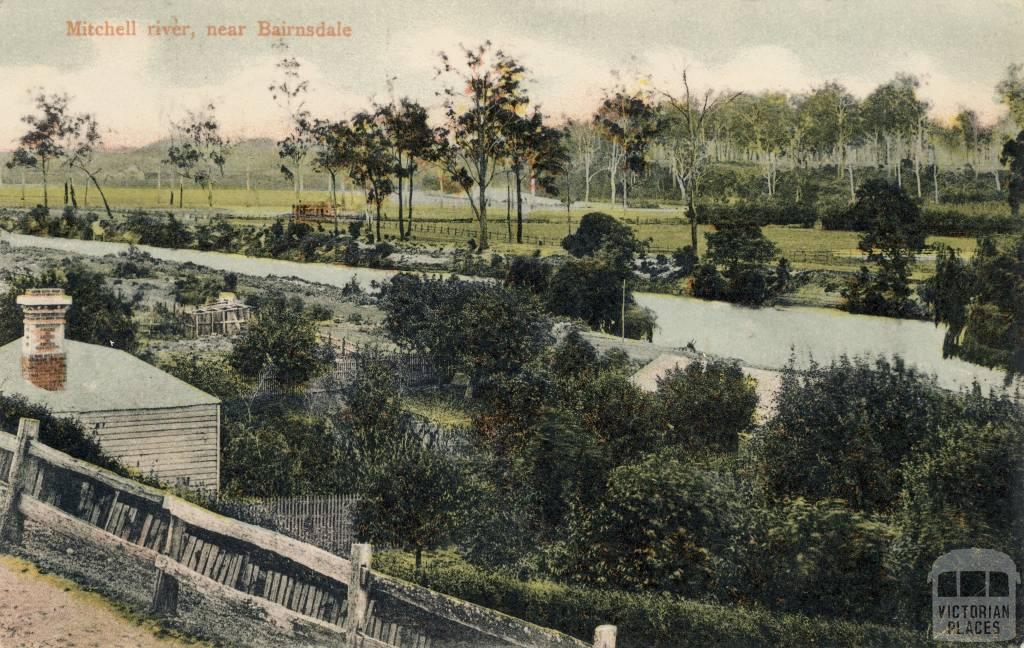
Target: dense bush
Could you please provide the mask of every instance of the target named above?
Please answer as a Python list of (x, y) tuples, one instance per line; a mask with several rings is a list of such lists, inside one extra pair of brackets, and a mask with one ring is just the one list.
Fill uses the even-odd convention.
[(601, 501), (577, 510), (569, 518), (567, 563), (562, 571), (567, 579), (599, 587), (638, 591), (668, 592), (696, 597), (715, 589), (717, 571), (715, 562), (737, 527), (740, 502), (715, 473), (666, 453), (653, 456), (639, 463), (621, 466), (611, 471)]
[(744, 224), (761, 226), (772, 225), (798, 225), (802, 227), (811, 227), (819, 217), (817, 211), (811, 206), (807, 204), (778, 201), (745, 201), (733, 204), (715, 204), (705, 207), (704, 212), (707, 222), (715, 226)]
[(733, 451), (737, 449), (740, 434), (749, 431), (753, 424), (753, 416), (758, 403), (758, 397), (752, 380), (748, 379), (737, 364), (714, 360), (706, 362), (694, 361), (682, 369), (672, 369), (657, 379), (657, 399), (665, 414), (668, 430), (669, 441), (691, 447), (707, 447), (718, 450)]
[[(931, 236), (983, 236), (1001, 234), (1017, 233), (1024, 230), (1024, 221), (1002, 212), (1003, 206), (984, 205), (973, 207), (958, 205), (929, 205), (921, 208), (921, 224), (923, 232)], [(869, 228), (870, 223), (862, 219), (859, 213), (852, 210), (830, 210), (822, 213), (822, 227), (827, 230), (845, 230), (862, 231)]]
[(821, 619), (754, 608), (718, 605), (679, 598), (667, 594), (633, 593), (568, 586), (545, 581), (523, 581), (464, 565), (430, 566), (416, 571), (410, 559), (396, 553), (384, 553), (374, 557), (374, 569), (489, 608), (590, 641), (596, 626), (613, 623), (618, 629), (617, 645), (626, 648), (749, 648), (825, 646), (871, 646), (877, 648), (931, 645), (923, 633), (906, 631), (888, 626)]
[(749, 224), (729, 224), (705, 234), (708, 248), (704, 261), (695, 267), (691, 284), (691, 294), (703, 299), (728, 301), (753, 306), (761, 306), (784, 288), (785, 278), (780, 281), (781, 273), (772, 269), (770, 263), (777, 253), (777, 247), (765, 237), (758, 226)]
[(118, 462), (103, 453), (95, 439), (87, 435), (81, 423), (71, 418), (54, 416), (45, 406), (29, 402), (21, 396), (6, 395), (0, 392), (0, 430), (13, 434), (17, 432), (20, 418), (36, 419), (40, 422), (39, 439), (42, 443), (72, 456), (106, 468), (123, 470)]
[(606, 260), (611, 267), (621, 271), (630, 267), (634, 258), (646, 249), (646, 244), (638, 240), (630, 227), (614, 217), (600, 212), (592, 212), (583, 216), (575, 233), (569, 235), (562, 240), (562, 247), (575, 257), (589, 257), (600, 256)]
[(120, 293), (108, 288), (103, 275), (88, 269), (80, 263), (65, 262), (61, 267), (48, 270), (37, 275), (23, 275), (12, 277), (8, 291), (0, 295), (0, 344), (22, 337), (23, 331), (23, 317), (15, 299), (28, 289), (62, 287), (74, 302), (67, 313), (66, 335), (69, 339), (131, 351), (136, 348), (137, 326), (133, 320), (133, 309), (137, 298), (127, 299)]

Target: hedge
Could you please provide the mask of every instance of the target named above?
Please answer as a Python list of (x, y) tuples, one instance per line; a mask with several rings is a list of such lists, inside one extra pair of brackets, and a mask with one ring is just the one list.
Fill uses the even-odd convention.
[(742, 202), (734, 204), (724, 204), (710, 205), (703, 208), (703, 220), (716, 226), (724, 224), (754, 224), (761, 226), (772, 224), (779, 225), (796, 225), (804, 227), (812, 227), (819, 215), (812, 206), (780, 201), (778, 202)]
[[(974, 237), (1001, 234), (1011, 234), (1024, 231), (1024, 219), (1003, 215), (981, 212), (976, 210), (928, 206), (921, 209), (923, 228), (926, 234), (936, 236), (963, 236)], [(822, 227), (827, 230), (843, 230), (862, 231), (867, 229), (868, 224), (856, 221), (851, 210), (835, 210), (822, 214)]]
[(374, 568), (391, 575), (473, 603), (590, 641), (597, 625), (609, 623), (618, 626), (618, 648), (676, 648), (713, 646), (727, 648), (831, 646), (852, 646), (893, 647), (934, 645), (924, 633), (880, 625), (772, 612), (764, 609), (704, 603), (664, 594), (587, 589), (544, 581), (522, 581), (467, 565), (430, 565), (417, 571), (407, 555), (386, 551), (374, 557)]

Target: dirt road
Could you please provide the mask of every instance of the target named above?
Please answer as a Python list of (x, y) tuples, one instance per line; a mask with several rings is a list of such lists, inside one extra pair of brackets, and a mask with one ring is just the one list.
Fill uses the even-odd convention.
[(53, 575), (41, 574), (31, 563), (7, 556), (0, 556), (0, 648), (56, 647), (67, 648), (175, 648), (186, 645), (197, 646), (177, 639), (157, 636), (158, 627), (151, 624), (140, 624), (130, 619), (99, 595), (82, 591), (74, 583)]

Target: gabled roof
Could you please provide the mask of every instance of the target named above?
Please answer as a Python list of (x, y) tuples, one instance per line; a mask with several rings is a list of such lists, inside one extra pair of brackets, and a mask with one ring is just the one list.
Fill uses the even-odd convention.
[(60, 391), (50, 391), (39, 388), (25, 380), (21, 370), (22, 342), (20, 338), (0, 347), (0, 393), (23, 396), (31, 402), (43, 404), (56, 414), (68, 414), (105, 411), (156, 409), (220, 403), (218, 399), (124, 351), (71, 340), (64, 340), (67, 372), (65, 388)]

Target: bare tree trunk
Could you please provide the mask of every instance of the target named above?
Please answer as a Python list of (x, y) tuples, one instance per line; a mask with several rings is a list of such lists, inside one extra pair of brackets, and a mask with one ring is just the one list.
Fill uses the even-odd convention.
[(411, 161), (408, 172), (409, 178), (407, 207), (408, 209), (408, 219), (407, 232), (411, 234), (413, 227), (413, 196), (414, 172), (415, 166)]
[(855, 190), (854, 175), (852, 165), (847, 165), (848, 175), (849, 173), (849, 177), (850, 197), (851, 203), (856, 200)]
[(478, 186), (479, 205), (478, 206), (478, 235), (477, 248), (479, 252), (488, 249), (489, 245), (488, 236), (487, 209), (487, 203), (486, 186), (482, 180), (486, 175), (486, 161), (480, 167), (483, 172), (479, 176), (481, 179)]
[(617, 192), (616, 179), (616, 171), (613, 167), (609, 167), (610, 179), (610, 202), (613, 206), (616, 201)]
[(97, 179), (93, 173), (86, 171), (87, 175), (92, 181), (100, 195), (104, 205), (108, 218), (113, 218), (111, 210), (109, 204), (101, 187), (99, 184)]
[(517, 166), (515, 173), (516, 193), (516, 212), (517, 216), (516, 243), (523, 244), (523, 215), (522, 206), (521, 183), (521, 175)]
[(589, 203), (590, 199), (590, 183), (591, 179), (590, 172), (591, 163), (588, 158), (585, 162), (584, 170), (585, 184), (585, 202)]
[(691, 238), (691, 244), (695, 258), (697, 257), (698, 243), (697, 212), (696, 211), (694, 197), (694, 192), (691, 190), (688, 194), (688, 209), (690, 222)]
[(399, 162), (398, 185), (398, 189), (397, 193), (398, 197), (398, 217), (400, 240), (405, 240), (406, 237), (404, 223), (404, 182), (400, 164)]
[(375, 201), (376, 211), (376, 243), (380, 243), (382, 239), (381, 236), (381, 206), (382, 206), (380, 201)]
[(920, 166), (920, 157), (923, 146), (923, 130), (919, 124), (917, 138), (917, 144), (914, 156), (914, 165), (916, 182), (917, 196), (919, 200), (922, 196), (922, 188)]

